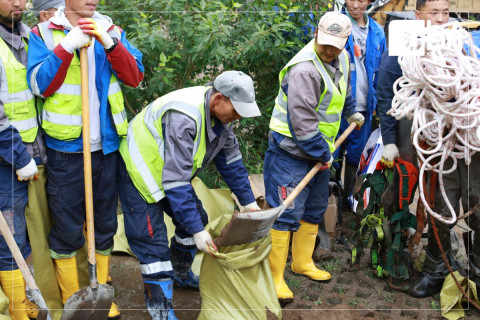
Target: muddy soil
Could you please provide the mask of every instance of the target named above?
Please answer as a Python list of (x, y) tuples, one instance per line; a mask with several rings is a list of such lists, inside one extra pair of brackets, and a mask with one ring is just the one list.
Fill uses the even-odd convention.
[[(361, 318), (380, 319), (441, 319), (439, 295), (422, 299), (415, 299), (402, 292), (391, 290), (384, 279), (377, 278), (368, 268), (369, 254), (364, 255), (359, 266), (352, 268), (350, 264), (350, 253), (340, 241), (334, 240), (332, 256), (316, 265), (332, 273), (332, 279), (327, 283), (320, 283), (292, 273), (288, 263), (285, 274), (286, 281), (294, 294), (294, 301), (283, 306), (283, 320), (342, 319), (357, 319)], [(143, 286), (140, 269), (137, 260), (131, 256), (114, 254), (112, 261), (111, 274), (115, 291), (115, 300), (121, 309), (123, 314), (122, 319), (137, 320), (151, 319), (144, 307)], [(201, 298), (199, 292), (179, 289), (174, 290), (174, 306), (176, 316), (180, 319), (196, 319), (200, 311), (201, 305)], [(466, 313), (466, 319), (480, 319), (480, 313), (471, 307)], [(344, 223), (350, 222), (350, 216), (344, 216)]]

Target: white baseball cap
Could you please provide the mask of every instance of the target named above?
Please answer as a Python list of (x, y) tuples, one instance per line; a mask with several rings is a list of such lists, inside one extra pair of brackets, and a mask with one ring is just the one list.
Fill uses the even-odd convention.
[(317, 43), (321, 45), (330, 45), (335, 47), (342, 50), (345, 46), (348, 38), (351, 33), (352, 25), (350, 19), (345, 15), (338, 12), (328, 12), (323, 15), (318, 24), (317, 39)]
[(240, 71), (226, 71), (217, 76), (213, 83), (214, 88), (223, 95), (230, 99), (237, 113), (242, 117), (247, 118), (260, 116), (261, 114), (255, 99), (255, 94), (253, 82), (251, 77)]

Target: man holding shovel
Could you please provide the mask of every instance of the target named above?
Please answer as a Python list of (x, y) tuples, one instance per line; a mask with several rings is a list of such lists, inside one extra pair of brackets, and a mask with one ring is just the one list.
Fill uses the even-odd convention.
[[(29, 192), (41, 187), (41, 181), (45, 181), (43, 177), (44, 170), (43, 165), (46, 161), (46, 155), (42, 136), (37, 119), (36, 101), (26, 82), (27, 50), (29, 27), (21, 23), (26, 0), (16, 0), (14, 1), (0, 1), (0, 70), (2, 74), (0, 84), (0, 209), (12, 232), (23, 257), (29, 257), (31, 250), (27, 238), (25, 210), (28, 201), (36, 201), (29, 198)], [(9, 299), (9, 308), (10, 316), (15, 320), (29, 320), (26, 303), (31, 303), (26, 299), (24, 279), (2, 235), (0, 239), (0, 283), (3, 291)], [(40, 178), (37, 166), (41, 167)], [(34, 178), (40, 179), (33, 183)]]
[[(42, 115), (42, 126), (46, 134), (49, 207), (56, 221), (50, 233), (50, 252), (55, 264), (56, 272), (64, 304), (71, 295), (79, 290), (76, 254), (84, 245), (85, 198), (84, 194), (82, 125), (90, 127), (90, 135), (96, 258), (98, 282), (103, 285), (107, 281), (114, 234), (117, 229), (116, 209), (117, 205), (116, 167), (120, 137), (126, 135), (128, 125), (119, 80), (130, 87), (137, 87), (143, 79), (142, 54), (126, 40), (125, 32), (113, 24), (110, 18), (95, 11), (98, 0), (65, 0), (65, 8), (61, 7), (50, 20), (40, 24), (31, 31), (29, 47), (28, 80), (33, 93), (45, 98)], [(79, 49), (88, 45), (88, 63), (89, 123), (82, 123), (82, 109)], [(109, 315), (110, 319), (118, 318), (119, 310), (113, 303)]]
[[(264, 163), (264, 172), (266, 199), (270, 207), (278, 207), (294, 188), (318, 161), (330, 167), (333, 161), (334, 141), (340, 126), (340, 118), (343, 112), (349, 124), (355, 122), (361, 127), (365, 118), (355, 110), (355, 101), (351, 95), (349, 60), (348, 55), (344, 48), (351, 31), (351, 22), (347, 16), (334, 12), (328, 12), (321, 18), (313, 40), (302, 49), (280, 72), (280, 87), (270, 124), (269, 144)], [(320, 172), (313, 178), (274, 224), (271, 230), (272, 248), (269, 258), (278, 298), (287, 301), (293, 299), (293, 295), (284, 280), (284, 272), (289, 248), (290, 232), (293, 231), (292, 256), (292, 271), (318, 281), (330, 280), (330, 274), (315, 267), (312, 257), (319, 226), (328, 205), (329, 169)]]
[[(253, 82), (249, 76), (239, 71), (225, 71), (210, 84), (178, 90), (158, 98), (133, 119), (129, 126), (127, 138), (121, 141), (120, 150), (123, 160), (119, 159), (119, 193), (124, 213), (125, 231), (130, 247), (140, 261), (145, 288), (146, 305), (153, 319), (176, 319), (172, 308), (173, 280), (181, 286), (198, 286), (198, 277), (192, 273), (191, 267), (197, 248), (209, 253), (209, 246), (214, 246), (211, 236), (204, 228), (208, 221), (207, 215), (190, 182), (199, 171), (212, 161), (246, 210), (259, 210), (250, 187), (248, 173), (243, 165), (237, 139), (232, 130), (230, 123), (243, 117), (255, 117), (261, 114), (256, 103)], [(169, 247), (163, 212), (167, 213), (172, 219), (176, 228)]]

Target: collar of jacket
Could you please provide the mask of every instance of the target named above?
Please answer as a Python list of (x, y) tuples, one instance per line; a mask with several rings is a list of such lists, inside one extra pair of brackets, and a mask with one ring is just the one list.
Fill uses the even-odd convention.
[(18, 23), (17, 27), (15, 28), (18, 32), (18, 34), (13, 33), (8, 30), (5, 25), (0, 25), (0, 37), (13, 48), (17, 50), (19, 50), (26, 46), (23, 40), (22, 42), (22, 38), (28, 39), (28, 35), (30, 31), (29, 27), (22, 23)]

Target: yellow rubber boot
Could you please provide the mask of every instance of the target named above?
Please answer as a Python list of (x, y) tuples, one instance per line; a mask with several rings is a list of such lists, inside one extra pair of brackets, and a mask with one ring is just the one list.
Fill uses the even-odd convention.
[(332, 276), (328, 272), (318, 269), (313, 262), (312, 256), (318, 231), (318, 225), (308, 223), (302, 220), (300, 222), (301, 225), (297, 232), (294, 231), (292, 245), (292, 259), (291, 270), (295, 273), (304, 275), (314, 280), (321, 281), (329, 280)]
[(288, 255), (290, 238), (290, 231), (282, 231), (271, 229), (270, 233), (272, 238), (272, 247), (271, 251), (269, 255), (269, 261), (272, 274), (276, 289), (278, 299), (283, 300), (293, 300), (293, 294), (286, 283), (284, 279), (284, 272)]
[(0, 281), (3, 291), (8, 298), (9, 299), (9, 303), (8, 307), (10, 316), (13, 320), (29, 320), (27, 313), (27, 309), (25, 303), (27, 299), (25, 289), (25, 283), (22, 275), (19, 269), (9, 271), (0, 271)]
[(80, 289), (79, 286), (79, 282), (77, 265), (75, 256), (71, 258), (61, 259), (54, 259), (55, 270), (59, 286), (61, 290), (62, 300), (64, 306), (69, 297)]
[[(96, 253), (97, 277), (98, 283), (101, 284), (106, 284), (108, 280), (109, 275), (110, 259), (111, 255), (103, 255)], [(120, 316), (120, 312), (118, 307), (113, 301), (108, 315), (108, 319), (111, 320), (118, 319)]]

